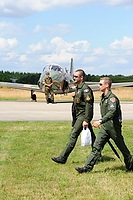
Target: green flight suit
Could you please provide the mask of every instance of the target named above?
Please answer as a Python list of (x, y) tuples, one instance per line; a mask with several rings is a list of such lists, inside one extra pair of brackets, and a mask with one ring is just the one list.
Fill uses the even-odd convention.
[(122, 117), (119, 99), (118, 99), (110, 90), (106, 96), (105, 97), (102, 93), (100, 105), (101, 115), (101, 126), (94, 143), (92, 151), (90, 155), (87, 159), (85, 166), (88, 170), (88, 171), (92, 170), (96, 162), (97, 158), (101, 152), (104, 147), (104, 146), (108, 141), (111, 137), (123, 155), (125, 164), (127, 169), (130, 170), (133, 166), (133, 158), (130, 153), (124, 141), (124, 139), (122, 135), (122, 129), (121, 131), (122, 123)]
[[(45, 87), (45, 94), (46, 100), (47, 102), (49, 98), (49, 94), (52, 96), (50, 97), (52, 102), (54, 102), (54, 93), (52, 87), (46, 86)], [(52, 78), (51, 77), (47, 77), (44, 79), (44, 83), (49, 84), (53, 83), (52, 82)]]
[(95, 139), (95, 135), (92, 128), (90, 121), (92, 120), (93, 116), (93, 108), (94, 100), (93, 93), (90, 87), (84, 82), (77, 86), (77, 88), (76, 93), (73, 101), (76, 112), (76, 120), (70, 133), (70, 137), (68, 142), (66, 146), (62, 152), (61, 151), (60, 158), (65, 161), (66, 161), (69, 155), (72, 151), (76, 144), (78, 137), (80, 134), (83, 128), (82, 124), (84, 120), (85, 121), (89, 123), (89, 126), (88, 126), (91, 132), (92, 136), (93, 143)]

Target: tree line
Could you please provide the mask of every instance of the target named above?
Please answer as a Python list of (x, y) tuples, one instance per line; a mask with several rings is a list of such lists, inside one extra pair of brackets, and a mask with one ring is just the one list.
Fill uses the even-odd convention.
[(13, 82), (27, 84), (37, 84), (38, 81), (41, 74), (42, 73), (28, 73), (18, 72), (0, 71), (0, 82)]
[[(42, 73), (34, 73), (18, 72), (1, 71), (0, 72), (0, 82), (13, 82), (27, 84), (37, 84), (38, 81), (41, 74)], [(101, 77), (106, 76), (110, 77), (112, 81), (116, 83), (121, 82), (133, 82), (133, 75), (129, 76), (119, 75), (94, 75), (88, 74), (87, 76), (86, 74), (85, 81), (87, 81), (98, 82)]]
[(116, 83), (123, 82), (133, 82), (133, 75), (127, 76), (117, 74), (119, 75), (93, 75), (90, 74), (86, 75), (85, 81), (86, 80), (87, 81), (98, 82), (101, 77), (103, 77), (107, 76), (111, 78), (112, 82)]

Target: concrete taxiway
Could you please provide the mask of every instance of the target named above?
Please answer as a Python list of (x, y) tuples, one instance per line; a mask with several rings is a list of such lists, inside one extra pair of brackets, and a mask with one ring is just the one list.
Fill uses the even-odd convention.
[[(71, 121), (71, 107), (72, 103), (64, 103), (46, 104), (45, 102), (41, 102), (13, 101), (0, 101), (0, 121)], [(133, 102), (126, 102), (121, 104), (123, 116), (123, 120), (133, 120)], [(95, 103), (94, 106), (94, 116), (93, 120), (101, 119), (100, 118), (100, 116), (99, 103)]]

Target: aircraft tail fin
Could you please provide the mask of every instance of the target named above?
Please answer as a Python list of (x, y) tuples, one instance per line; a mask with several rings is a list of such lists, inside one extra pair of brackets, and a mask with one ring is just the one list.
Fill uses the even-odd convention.
[(70, 69), (70, 75), (73, 76), (73, 58), (71, 58)]

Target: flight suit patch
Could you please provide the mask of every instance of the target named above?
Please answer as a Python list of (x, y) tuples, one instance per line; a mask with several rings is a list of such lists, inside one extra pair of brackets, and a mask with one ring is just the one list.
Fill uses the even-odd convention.
[(114, 103), (116, 99), (113, 97), (109, 99), (111, 100), (110, 101)]
[(85, 89), (84, 92), (87, 93), (89, 92), (89, 89)]
[(114, 107), (113, 103), (110, 107), (110, 108), (114, 108)]
[(90, 99), (89, 95), (88, 97), (87, 95), (86, 100), (89, 101)]

